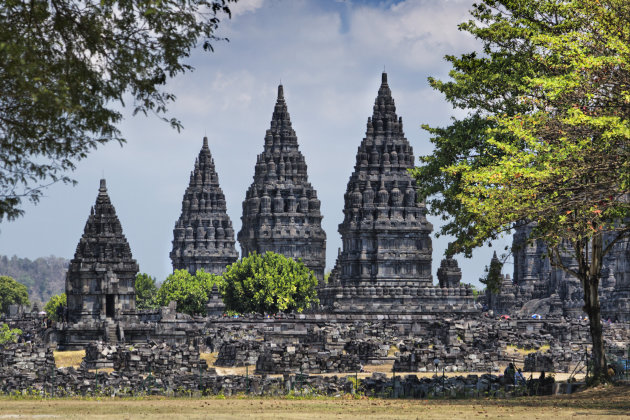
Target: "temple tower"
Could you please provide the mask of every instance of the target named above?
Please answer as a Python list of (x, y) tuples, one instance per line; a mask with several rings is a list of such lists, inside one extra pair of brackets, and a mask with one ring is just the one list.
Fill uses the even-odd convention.
[(319, 281), (324, 281), (326, 235), (321, 226), (320, 202), (317, 193), (308, 180), (306, 162), (298, 147), (297, 137), (291, 123), (283, 92), (283, 85), (278, 88), (278, 95), (271, 122), (271, 127), (266, 132), (263, 152), (257, 158), (253, 182), (247, 191), (243, 204), (242, 227), (237, 236), (244, 256), (254, 252), (261, 254), (270, 251), (295, 259), (301, 258), (303, 263), (314, 272)]
[(387, 79), (387, 73), (382, 73), (382, 81), (374, 104), (372, 117), (368, 118), (366, 134), (358, 148), (355, 165), (345, 193), (344, 218), (338, 229), (342, 239), (342, 248), (328, 285), (320, 289), (320, 299), (324, 305), (336, 311), (357, 312), (365, 311), (382, 312), (421, 312), (449, 304), (454, 308), (471, 304), (470, 291), (453, 279), (445, 288), (434, 288), (432, 281), (431, 269), (432, 257), (432, 244), (430, 236), (433, 229), (432, 224), (427, 221), (425, 204), (416, 199), (415, 184), (407, 169), (414, 167), (414, 152), (403, 132), (402, 118), (398, 117)]
[[(515, 227), (512, 249), (514, 260), (514, 285), (516, 292), (516, 299), (510, 310), (514, 312), (533, 300), (544, 300), (551, 304), (560, 305), (560, 308), (549, 308), (550, 312), (561, 312), (566, 316), (575, 317), (584, 315), (582, 308), (584, 292), (579, 280), (560, 269), (553, 267), (548, 257), (547, 245), (541, 240), (528, 240), (534, 228), (534, 224), (521, 224)], [(602, 319), (625, 320), (630, 319), (630, 240), (624, 239), (615, 244), (610, 252), (604, 257), (599, 288), (599, 293), (602, 309)], [(577, 264), (572, 248), (569, 244), (565, 244), (560, 254), (564, 265), (577, 271)], [(611, 240), (612, 234), (608, 233), (603, 236), (605, 244)]]
[(373, 116), (368, 119), (366, 136), (359, 146), (354, 171), (349, 180), (344, 198), (344, 220), (339, 226), (343, 249), (339, 258), (341, 267), (340, 282), (347, 285), (394, 286), (410, 285), (415, 286), (432, 286), (431, 266), (432, 250), (430, 234), (433, 228), (425, 218), (426, 210), (424, 204), (417, 202), (414, 181), (407, 170), (414, 166), (413, 150), (403, 133), (402, 118), (397, 118), (395, 105), (387, 81), (387, 73), (382, 73), (382, 81), (373, 109)]
[(462, 272), (458, 265), (457, 261), (451, 256), (447, 256), (446, 258), (442, 259), (440, 266), (437, 271), (437, 275), (440, 288), (449, 288), (459, 287), (461, 280), (462, 276)]
[(207, 272), (220, 275), (225, 271), (226, 266), (238, 260), (238, 254), (235, 248), (234, 232), (231, 221), (227, 213), (225, 196), (219, 185), (219, 180), (215, 168), (215, 164), (208, 146), (208, 139), (204, 136), (202, 148), (191, 172), (189, 185), (184, 194), (182, 202), (182, 213), (175, 225), (173, 232), (173, 248), (170, 254), (173, 270), (186, 269), (193, 275), (198, 269), (203, 269)]
[(114, 320), (127, 313), (135, 313), (135, 278), (139, 268), (131, 253), (129, 245), (122, 231), (122, 227), (108, 195), (105, 180), (101, 179), (99, 192), (95, 204), (92, 208), (74, 256), (70, 263), (66, 279), (66, 288), (68, 315), (68, 321), (74, 323), (96, 319), (105, 320)]

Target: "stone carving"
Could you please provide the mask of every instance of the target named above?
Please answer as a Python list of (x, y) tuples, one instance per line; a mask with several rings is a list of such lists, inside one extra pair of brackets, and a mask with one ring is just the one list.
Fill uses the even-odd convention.
[(291, 123), (283, 92), (283, 85), (278, 86), (278, 95), (271, 122), (271, 127), (266, 131), (264, 149), (262, 153), (258, 155), (253, 182), (247, 191), (243, 205), (242, 228), (237, 235), (244, 256), (256, 252), (260, 254), (270, 251), (285, 255), (296, 260), (301, 258), (303, 263), (314, 272), (319, 281), (323, 281), (325, 265), (325, 254), (326, 236), (321, 224), (320, 202), (317, 193), (308, 180), (306, 163), (304, 157), (298, 148), (297, 137)]
[(437, 275), (439, 282), (440, 288), (448, 288), (459, 287), (462, 276), (461, 270), (458, 266), (457, 262), (452, 256), (448, 256), (448, 257), (442, 260), (440, 266), (437, 271)]
[(227, 213), (225, 196), (219, 185), (219, 180), (215, 168), (215, 164), (208, 146), (208, 138), (204, 137), (202, 147), (190, 177), (189, 185), (184, 194), (182, 205), (182, 213), (175, 225), (174, 231), (173, 248), (170, 254), (174, 270), (181, 269), (186, 269), (192, 274), (201, 269), (220, 276), (225, 270), (226, 266), (235, 262), (238, 258), (238, 254), (235, 248), (234, 232), (231, 221)]
[(138, 265), (132, 256), (130, 248), (114, 208), (107, 193), (106, 181), (101, 179), (99, 192), (95, 204), (92, 208), (74, 256), (70, 263), (66, 279), (67, 311), (67, 319), (74, 323), (95, 319), (110, 320), (135, 311), (135, 278), (138, 271)]
[[(408, 171), (414, 164), (413, 150), (404, 135), (402, 119), (397, 116), (395, 106), (387, 80), (387, 73), (382, 73), (382, 82), (374, 105), (372, 117), (368, 118), (366, 134), (358, 149), (355, 166), (345, 192), (344, 220), (339, 226), (343, 248), (339, 255), (328, 285), (320, 290), (320, 299), (324, 305), (342, 310), (343, 306), (352, 310), (365, 309), (391, 311), (409, 310), (423, 301), (456, 303), (461, 295), (466, 296), (466, 291), (460, 292), (459, 288), (439, 290), (433, 288), (431, 270), (432, 248), (430, 235), (434, 227), (426, 220), (426, 206), (417, 200), (413, 180)], [(446, 295), (451, 296), (451, 300), (434, 298)]]
[[(514, 313), (519, 309), (525, 314), (537, 313), (543, 315), (551, 313), (560, 313), (570, 317), (583, 316), (583, 290), (578, 279), (557, 268), (552, 266), (547, 255), (547, 245), (541, 241), (527, 241), (533, 229), (532, 223), (516, 226), (512, 247), (514, 258), (514, 284), (505, 284), (498, 296), (487, 296), (490, 309), (499, 310), (506, 313)], [(618, 242), (604, 258), (599, 290), (603, 319), (630, 321), (630, 240), (626, 239)], [(567, 245), (561, 257), (565, 266), (577, 269), (571, 248)]]

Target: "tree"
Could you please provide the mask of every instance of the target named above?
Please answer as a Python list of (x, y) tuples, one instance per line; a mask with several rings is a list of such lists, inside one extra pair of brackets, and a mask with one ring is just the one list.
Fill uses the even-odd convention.
[(75, 164), (99, 145), (112, 141), (125, 142), (116, 125), (123, 117), (117, 105), (125, 106), (127, 101), (133, 101), (133, 113), (154, 113), (178, 130), (182, 126), (177, 119), (166, 119), (167, 106), (176, 97), (162, 88), (169, 78), (194, 69), (183, 61), (202, 38), (204, 50), (211, 50), (221, 12), (231, 16), (228, 4), (237, 0), (160, 0), (134, 1), (112, 0), (6, 0), (0, 6), (0, 143), (0, 221), (5, 217), (10, 221), (24, 213), (20, 206), (24, 197), (36, 203), (41, 196), (43, 188), (55, 182), (76, 183), (66, 174), (75, 168)]
[(156, 283), (156, 279), (145, 273), (138, 273), (135, 280), (136, 304), (137, 309), (152, 309), (158, 307), (156, 300), (158, 289)]
[(44, 310), (47, 314), (48, 318), (54, 321), (62, 321), (65, 308), (67, 308), (67, 299), (65, 293), (60, 293), (62, 294), (52, 296), (49, 300), (44, 307)]
[(240, 313), (268, 313), (302, 311), (319, 302), (315, 289), (317, 282), (313, 272), (304, 265), (301, 260), (295, 261), (282, 255), (270, 252), (261, 255), (254, 253), (228, 266), (227, 270), (223, 275), (223, 280), (218, 286), (228, 310)]
[[(503, 1), (485, 0), (472, 9), (473, 20), (459, 26), (483, 42), (483, 55), (478, 57), (475, 53), (446, 58), (453, 64), (452, 81), (444, 82), (431, 79), (432, 86), (445, 94), (447, 99), (457, 107), (470, 109), (469, 115), (445, 128), (427, 128), (434, 136), (435, 154), (421, 159), (426, 164), (414, 171), (423, 196), (434, 196), (429, 202), (433, 212), (446, 212), (451, 218), (441, 232), (455, 235), (457, 240), (448, 252), (463, 252), (469, 256), (472, 249), (496, 238), (518, 224), (531, 223), (534, 227), (528, 241), (543, 240), (548, 246), (550, 263), (581, 280), (593, 345), (594, 383), (606, 380), (607, 371), (603, 345), (598, 287), (603, 258), (615, 244), (630, 236), (630, 57), (630, 3), (624, 0), (581, 0)], [(562, 256), (573, 255), (577, 269), (565, 266)]]
[(0, 276), (0, 313), (7, 313), (10, 305), (14, 304), (21, 305), (29, 305), (30, 303), (28, 297), (27, 287), (19, 283), (9, 276)]
[(17, 343), (18, 337), (22, 334), (22, 330), (18, 329), (10, 329), (8, 325), (4, 323), (0, 325), (0, 345), (12, 343)]
[(199, 269), (193, 277), (187, 270), (181, 270), (177, 270), (166, 279), (162, 284), (157, 294), (156, 301), (159, 306), (166, 306), (172, 301), (177, 301), (177, 311), (191, 315), (205, 314), (206, 310), (206, 306), (211, 296), (212, 287), (221, 281), (221, 277), (206, 272)]
[(478, 280), (485, 285), (488, 290), (492, 293), (497, 294), (501, 291), (502, 275), (501, 277), (502, 272), (503, 264), (498, 258), (495, 252), (491, 261), (490, 266), (486, 266), (485, 271), (486, 275)]

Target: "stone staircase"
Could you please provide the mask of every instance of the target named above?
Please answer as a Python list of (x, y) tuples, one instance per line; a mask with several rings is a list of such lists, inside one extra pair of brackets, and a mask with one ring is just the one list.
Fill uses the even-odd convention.
[(105, 327), (105, 334), (107, 342), (112, 343), (116, 343), (118, 342), (117, 331), (116, 323), (112, 320), (108, 320)]

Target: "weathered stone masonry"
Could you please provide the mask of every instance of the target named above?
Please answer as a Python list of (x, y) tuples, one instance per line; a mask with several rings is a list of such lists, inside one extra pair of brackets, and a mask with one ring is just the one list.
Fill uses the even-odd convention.
[(173, 248), (170, 254), (174, 270), (183, 269), (187, 270), (192, 274), (201, 269), (220, 276), (225, 270), (226, 266), (235, 262), (239, 258), (235, 246), (234, 231), (227, 210), (225, 196), (219, 185), (219, 181), (214, 162), (208, 144), (208, 139), (204, 136), (203, 145), (190, 176), (189, 185), (184, 194), (182, 202), (182, 213), (175, 225), (174, 231)]
[(314, 272), (320, 283), (324, 279), (326, 235), (321, 226), (322, 217), (316, 191), (308, 180), (306, 163), (303, 154), (299, 151), (296, 133), (292, 126), (284, 97), (283, 86), (279, 85), (278, 95), (271, 122), (271, 127), (266, 132), (263, 152), (257, 158), (253, 182), (248, 189), (243, 204), (242, 227), (238, 234), (238, 239), (244, 257), (254, 252), (261, 254), (271, 251), (297, 260), (301, 258), (303, 263)]

